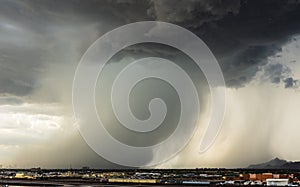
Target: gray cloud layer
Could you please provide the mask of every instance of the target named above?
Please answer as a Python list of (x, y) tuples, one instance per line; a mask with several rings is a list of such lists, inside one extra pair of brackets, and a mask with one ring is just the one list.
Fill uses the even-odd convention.
[(265, 65), (268, 57), (274, 55), (281, 50), (281, 46), (287, 42), (294, 35), (300, 32), (299, 15), (299, 4), (288, 1), (196, 1), (167, 1), (95, 1), (91, 2), (75, 1), (4, 1), (0, 7), (1, 15), (0, 29), (1, 53), (0, 92), (16, 95), (27, 95), (42, 85), (44, 80), (39, 79), (50, 69), (68, 63), (75, 65), (88, 46), (103, 33), (119, 25), (130, 22), (145, 20), (155, 20), (174, 22), (191, 30), (202, 38), (212, 50), (220, 62), (224, 72), (227, 85), (237, 87), (243, 86), (253, 79), (260, 66)]

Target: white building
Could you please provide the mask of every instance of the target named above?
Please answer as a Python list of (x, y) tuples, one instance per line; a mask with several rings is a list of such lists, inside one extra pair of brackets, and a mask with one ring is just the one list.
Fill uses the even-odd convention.
[(277, 179), (274, 178), (270, 179), (266, 179), (267, 185), (268, 186), (287, 186), (288, 184), (288, 179)]

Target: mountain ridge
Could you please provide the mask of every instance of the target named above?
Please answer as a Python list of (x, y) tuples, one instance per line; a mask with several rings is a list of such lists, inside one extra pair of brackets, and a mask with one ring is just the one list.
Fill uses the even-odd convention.
[(256, 164), (252, 164), (247, 167), (247, 168), (254, 169), (300, 169), (300, 162), (298, 161), (293, 162), (291, 161), (287, 161), (283, 159), (280, 159), (277, 157), (267, 162)]

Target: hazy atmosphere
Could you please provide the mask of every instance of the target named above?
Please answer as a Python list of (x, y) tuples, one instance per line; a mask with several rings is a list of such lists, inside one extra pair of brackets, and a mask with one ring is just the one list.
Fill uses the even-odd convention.
[[(193, 68), (191, 60), (176, 49), (167, 46), (150, 44), (131, 46), (121, 51), (112, 58), (104, 71), (103, 78), (97, 82), (97, 108), (99, 113), (106, 116), (105, 120), (113, 124), (117, 123), (110, 113), (110, 104), (104, 96), (109, 89), (107, 86), (114, 76), (124, 65), (136, 59), (147, 56), (158, 56), (167, 58), (182, 66), (194, 78), (203, 92), (199, 97), (202, 104), (199, 126), (188, 145), (177, 155), (165, 163), (153, 167), (162, 168), (231, 167), (245, 167), (253, 163), (263, 162), (276, 157), (293, 161), (300, 160), (300, 114), (300, 2), (292, 0), (283, 1), (255, 0), (190, 0), (186, 1), (168, 0), (57, 0), (1, 0), (0, 11), (0, 166), (7, 167), (80, 168), (85, 165), (94, 168), (113, 168), (124, 167), (109, 162), (98, 155), (88, 146), (78, 131), (78, 125), (73, 113), (72, 102), (72, 87), (76, 68), (86, 50), (100, 37), (109, 31), (126, 24), (141, 21), (161, 21), (176, 24), (194, 33), (205, 42), (216, 58), (222, 70), (226, 85), (226, 108), (223, 122), (220, 132), (211, 147), (205, 153), (199, 153), (200, 141), (204, 134), (204, 124), (208, 122), (209, 104), (207, 97), (207, 84), (202, 72)], [(164, 95), (164, 88), (172, 90), (168, 85), (160, 82), (156, 83), (150, 81), (132, 91), (132, 111), (143, 120), (149, 116), (147, 108), (150, 99), (157, 95), (156, 90), (161, 91), (167, 105), (172, 107), (171, 114), (166, 116), (165, 125), (171, 125), (160, 132), (164, 134), (149, 134), (146, 138), (112, 126), (106, 128), (119, 140), (134, 145), (151, 145), (157, 143), (161, 137), (168, 136), (178, 118), (177, 95), (168, 92), (171, 96)], [(159, 153), (154, 152), (150, 159)], [(156, 89), (149, 88), (152, 84)]]

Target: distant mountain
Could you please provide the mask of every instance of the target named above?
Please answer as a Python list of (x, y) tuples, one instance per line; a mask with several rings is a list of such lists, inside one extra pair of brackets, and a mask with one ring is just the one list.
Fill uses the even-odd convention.
[(288, 162), (288, 161), (277, 158), (274, 158), (274, 159), (264, 163), (256, 164), (249, 165), (247, 168), (260, 169), (300, 169), (300, 162)]

